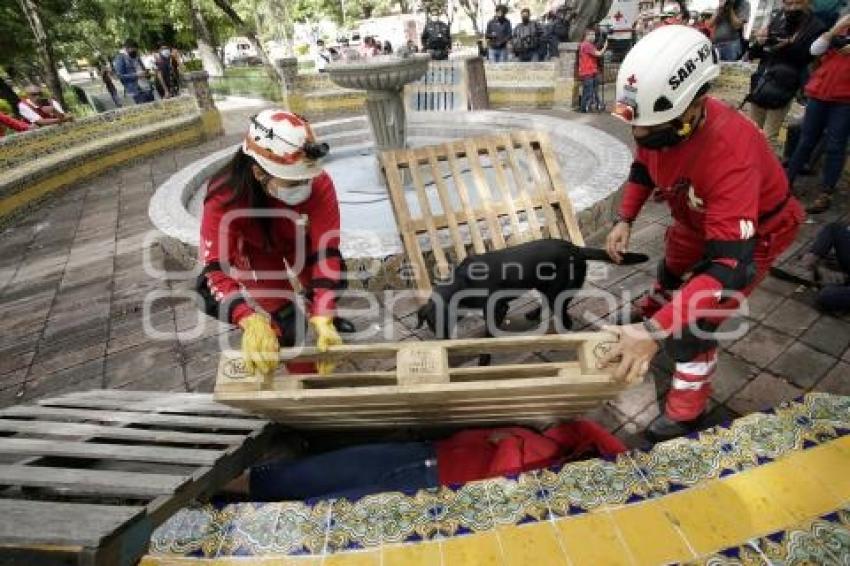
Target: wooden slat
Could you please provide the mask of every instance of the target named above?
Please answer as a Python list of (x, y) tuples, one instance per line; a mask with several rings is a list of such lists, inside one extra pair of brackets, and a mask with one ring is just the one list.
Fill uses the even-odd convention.
[(56, 456), (60, 457), (152, 462), (197, 465), (212, 465), (222, 452), (212, 450), (138, 446), (34, 439), (0, 438), (0, 453), (25, 456)]
[(537, 215), (536, 209), (531, 197), (526, 177), (520, 169), (517, 159), (513, 141), (509, 135), (503, 134), (498, 138), (504, 145), (508, 163), (517, 187), (520, 200), (526, 212), (528, 223), (534, 239), (540, 239), (543, 237)]
[(378, 402), (417, 403), (442, 402), (446, 399), (473, 399), (498, 396), (507, 401), (525, 396), (536, 396), (556, 393), (574, 395), (598, 395), (607, 396), (620, 390), (622, 386), (607, 375), (583, 376), (584, 381), (573, 381), (558, 377), (525, 378), (495, 382), (477, 381), (442, 384), (425, 384), (414, 386), (372, 386), (300, 390), (288, 396), (278, 391), (258, 391), (245, 394), (225, 392), (217, 395), (224, 403), (242, 399), (258, 404), (272, 402), (284, 406), (311, 406), (349, 403), (353, 405), (362, 402), (373, 403)]
[[(484, 352), (496, 353), (521, 352), (537, 352), (551, 350), (576, 349), (578, 345), (587, 342), (617, 342), (616, 334), (608, 332), (572, 332), (567, 334), (525, 335), (494, 338), (474, 338), (443, 340), (436, 343), (450, 351), (448, 355), (459, 354), (476, 354)], [(301, 360), (328, 359), (343, 359), (350, 356), (363, 356), (387, 354), (393, 354), (402, 347), (402, 343), (375, 343), (371, 344), (347, 344), (339, 346), (332, 346), (325, 352), (320, 352), (316, 347), (306, 347), (298, 349), (281, 349), (282, 358), (297, 358)]]
[[(470, 223), (477, 219), (485, 219), (483, 212), (474, 210), (467, 211), (461, 211), (456, 213), (456, 218), (459, 223)], [(557, 199), (553, 193), (549, 193), (548, 201), (544, 201), (539, 198), (532, 198), (532, 205), (536, 208), (543, 208), (545, 206), (557, 205)], [(508, 206), (500, 203), (491, 203), (491, 210), (497, 216), (503, 216), (508, 214)], [(412, 225), (415, 232), (422, 232), (427, 230), (423, 219), (413, 219)], [(437, 227), (447, 226), (447, 220), (445, 216), (441, 215), (435, 215), (432, 220)]]
[(462, 209), (463, 217), (467, 224), (474, 252), (479, 254), (485, 252), (486, 248), (481, 233), (477, 218), (474, 214), (470, 199), (468, 188), (461, 172), (459, 166), (455, 153), (451, 147), (447, 148), (447, 158), (453, 177), (454, 185), (457, 189), (459, 199)]
[(500, 153), (497, 147), (496, 138), (492, 137), (488, 137), (486, 143), (491, 165), (493, 168), (496, 180), (496, 185), (503, 201), (507, 208), (510, 221), (515, 239), (520, 238), (521, 231), (514, 199), (503, 168)]
[(491, 206), (491, 202), (492, 198), (486, 178), (485, 174), (481, 166), (480, 162), (476, 157), (479, 151), (474, 140), (466, 139), (467, 158), (479, 198), (490, 233), (490, 239), (494, 249), (503, 249), (505, 244), (498, 216), (494, 212)]
[(551, 143), (548, 137), (545, 133), (540, 133), (540, 148), (552, 181), (553, 187), (558, 197), (563, 219), (566, 224), (570, 239), (573, 243), (580, 246), (584, 246), (584, 241), (576, 219), (572, 204), (568, 196), (567, 188), (561, 175), (560, 166), (552, 148)]
[(435, 258), (439, 277), (444, 278), (448, 276), (449, 272), (448, 262), (442, 247), (437, 229), (433, 221), (434, 215), (431, 208), (426, 189), (424, 185), (417, 165), (412, 165), (408, 170), (410, 173), (415, 192), (419, 203), (421, 216), (425, 223), (431, 243), (431, 248)]
[(458, 226), (454, 211), (454, 205), (450, 199), (448, 193), (439, 165), (437, 161), (435, 151), (433, 147), (428, 147), (428, 156), (430, 167), (444, 215), (446, 217), (449, 230), (454, 246), (456, 257), (458, 263), (466, 257), (465, 247)]
[(411, 219), (397, 160), (397, 153), (403, 152), (383, 152), (380, 157), (391, 198), (396, 203), (393, 209), (396, 219), (407, 253), (408, 261), (410, 261), (414, 270), (414, 277), (418, 289), (429, 292), (432, 288), (429, 275), (416, 234), (413, 230)]
[(153, 442), (162, 442), (186, 444), (211, 444), (230, 445), (240, 443), (244, 437), (239, 435), (197, 433), (152, 429), (141, 429), (121, 427), (39, 420), (35, 421), (0, 418), (0, 432), (21, 433), (60, 437), (94, 437), (116, 439), (123, 439)]
[(550, 237), (557, 238), (563, 237), (558, 226), (558, 220), (554, 210), (550, 203), (555, 196), (551, 194), (551, 189), (547, 180), (545, 180), (528, 132), (520, 131), (511, 134), (527, 154), (527, 161), (530, 165), (530, 170), (534, 180), (532, 183), (532, 198), (537, 200), (540, 204), (543, 211)]
[(36, 466), (0, 465), (0, 485), (10, 485), (62, 489), (65, 494), (81, 495), (114, 496), (129, 498), (150, 498), (173, 493), (188, 481), (188, 477), (163, 474), (152, 474), (144, 473), (61, 468)]
[(220, 430), (240, 430), (251, 431), (263, 428), (266, 423), (260, 420), (214, 417), (188, 416), (122, 411), (103, 411), (45, 406), (26, 406), (16, 405), (0, 410), (0, 417), (45, 418), (79, 421), (92, 421), (150, 425), (154, 426)]
[(519, 394), (514, 398), (509, 398), (505, 395), (483, 393), (479, 396), (457, 399), (446, 396), (439, 397), (435, 394), (413, 396), (400, 394), (392, 398), (385, 396), (377, 400), (367, 397), (358, 397), (355, 402), (341, 397), (333, 399), (322, 399), (323, 403), (306, 403), (302, 405), (287, 399), (280, 400), (264, 399), (257, 403), (247, 398), (237, 402), (250, 402), (255, 410), (264, 409), (281, 410), (293, 415), (319, 416), (376, 413), (390, 413), (411, 407), (423, 411), (456, 410), (461, 411), (493, 408), (551, 405), (555, 406), (571, 403), (580, 403), (616, 397), (620, 392), (620, 388), (608, 387), (600, 387), (592, 390), (588, 388), (582, 392), (571, 392), (552, 388), (532, 394)]
[(65, 545), (96, 546), (102, 541), (126, 523), (140, 516), (145, 508), (136, 506), (117, 506), (63, 503), (7, 499), (0, 499), (0, 545)]
[(61, 405), (70, 406), (150, 412), (194, 414), (204, 416), (233, 416), (251, 418), (255, 417), (235, 408), (216, 403), (211, 393), (194, 393), (101, 389), (66, 393), (59, 396), (39, 400), (38, 404), (57, 406)]
[(542, 398), (532, 402), (526, 402), (522, 399), (507, 404), (503, 398), (500, 404), (480, 405), (472, 405), (459, 407), (434, 404), (428, 406), (414, 405), (399, 405), (392, 407), (367, 407), (353, 406), (348, 410), (341, 408), (335, 411), (318, 409), (310, 411), (278, 406), (273, 403), (258, 405), (258, 409), (274, 412), (279, 411), (288, 415), (287, 424), (311, 422), (319, 422), (330, 419), (339, 419), (388, 418), (410, 416), (441, 415), (450, 416), (501, 415), (509, 415), (532, 411), (563, 409), (582, 410), (595, 408), (600, 401), (610, 398), (599, 396), (587, 396), (564, 399), (556, 399), (550, 400)]
[[(523, 414), (506, 415), (486, 415), (470, 417), (442, 417), (438, 415), (416, 418), (407, 417), (382, 419), (366, 418), (359, 420), (342, 420), (330, 419), (325, 421), (303, 425), (293, 425), (297, 428), (305, 428), (311, 430), (329, 430), (391, 428), (405, 426), (426, 426), (443, 427), (449, 425), (495, 425), (514, 426), (528, 423), (533, 424), (551, 423), (554, 421), (577, 417), (585, 414), (587, 410), (566, 410), (562, 411), (546, 411)], [(280, 420), (285, 420), (285, 415), (279, 415)]]

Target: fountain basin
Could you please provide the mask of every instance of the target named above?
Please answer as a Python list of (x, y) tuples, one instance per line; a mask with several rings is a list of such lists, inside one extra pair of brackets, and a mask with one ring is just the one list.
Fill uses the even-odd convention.
[[(586, 236), (600, 229), (610, 227), (616, 193), (627, 177), (632, 158), (630, 149), (616, 138), (592, 127), (565, 119), (531, 113), (485, 111), (473, 112), (416, 114), (409, 121), (411, 147), (418, 147), (466, 137), (485, 135), (513, 129), (531, 129), (548, 132), (582, 230)], [(375, 162), (376, 148), (364, 116), (317, 123), (313, 125), (318, 138), (330, 144), (331, 151), (325, 166), (336, 185), (341, 211), (341, 250), (350, 266), (380, 262), (390, 271), (400, 264), (402, 245), (386, 189)], [(235, 145), (198, 160), (176, 173), (158, 188), (150, 204), (149, 213), (154, 225), (164, 234), (160, 240), (165, 252), (189, 269), (196, 264), (204, 181), (236, 151)], [(421, 241), (423, 248), (428, 249), (428, 241)]]
[(359, 90), (366, 90), (389, 91), (402, 89), (404, 85), (417, 80), (427, 72), (430, 56), (426, 54), (414, 54), (406, 58), (390, 57), (377, 57), (361, 61), (331, 63), (326, 69), (332, 81), (341, 87)]

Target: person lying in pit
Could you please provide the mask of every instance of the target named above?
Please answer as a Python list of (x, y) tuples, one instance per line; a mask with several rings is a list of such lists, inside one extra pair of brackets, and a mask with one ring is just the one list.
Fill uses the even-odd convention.
[(444, 439), (433, 442), (394, 442), (361, 444), (303, 458), (279, 460), (251, 467), (225, 487), (225, 493), (247, 497), (254, 501), (273, 501), (347, 498), (353, 500), (370, 494), (392, 491), (412, 492), (444, 485), (457, 485), (486, 478), (504, 476), (597, 456), (612, 457), (625, 451), (626, 447), (620, 440), (592, 421), (578, 420), (553, 426), (541, 433), (529, 428), (515, 427), (463, 430)]

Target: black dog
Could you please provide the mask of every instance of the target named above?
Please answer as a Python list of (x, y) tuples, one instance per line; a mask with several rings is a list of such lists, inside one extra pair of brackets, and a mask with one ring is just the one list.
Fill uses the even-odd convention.
[[(481, 309), (484, 313), (488, 338), (493, 324), (499, 329), (507, 314), (510, 301), (517, 298), (526, 291), (534, 289), (542, 294), (551, 313), (557, 317), (564, 328), (570, 329), (573, 323), (567, 311), (573, 294), (582, 288), (586, 277), (587, 261), (601, 261), (613, 263), (605, 250), (577, 246), (565, 240), (543, 238), (508, 248), (467, 257), (453, 271), (451, 279), (434, 287), (431, 298), (418, 312), (418, 328), (426, 323), (438, 338), (445, 339), (453, 336), (457, 315), (456, 309)], [(622, 265), (633, 265), (648, 261), (649, 257), (638, 253), (624, 253)], [(525, 316), (529, 320), (538, 320), (542, 312), (539, 307)], [(503, 291), (492, 307), (488, 307), (492, 294)], [(567, 295), (561, 305), (557, 304), (557, 297), (567, 290)], [(556, 306), (560, 306), (560, 313), (554, 313)], [(493, 320), (487, 317), (492, 308)], [(460, 292), (462, 296), (452, 300)]]

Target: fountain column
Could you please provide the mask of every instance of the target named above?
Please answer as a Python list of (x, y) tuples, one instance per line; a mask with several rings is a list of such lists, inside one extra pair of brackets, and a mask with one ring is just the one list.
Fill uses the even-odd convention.
[(406, 113), (403, 97), (404, 85), (419, 79), (427, 70), (430, 56), (419, 54), (403, 58), (391, 57), (370, 59), (363, 61), (336, 63), (329, 65), (327, 71), (332, 81), (341, 87), (367, 91), (367, 112), (376, 147), (379, 152), (384, 150), (404, 148), (406, 144)]
[(406, 112), (403, 99), (403, 89), (397, 90), (375, 90), (367, 91), (366, 103), (369, 120), (375, 140), (376, 149), (380, 151), (405, 147), (406, 141)]

